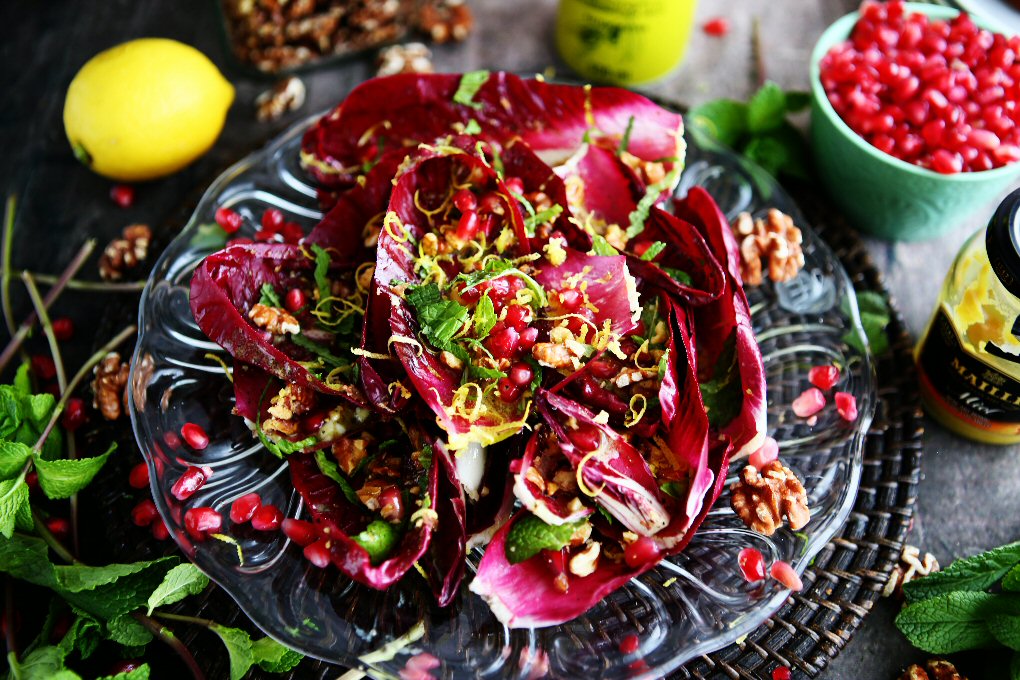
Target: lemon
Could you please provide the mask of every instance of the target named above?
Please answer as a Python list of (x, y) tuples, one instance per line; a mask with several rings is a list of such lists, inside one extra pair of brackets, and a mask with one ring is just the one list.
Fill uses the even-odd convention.
[(65, 130), (76, 156), (95, 172), (118, 181), (137, 181), (157, 178), (179, 170), (206, 152), (222, 131), (227, 112), (234, 98), (234, 89), (207, 57), (192, 47), (170, 39), (146, 38), (130, 41), (101, 52), (89, 60), (74, 77), (68, 89), (63, 113)]

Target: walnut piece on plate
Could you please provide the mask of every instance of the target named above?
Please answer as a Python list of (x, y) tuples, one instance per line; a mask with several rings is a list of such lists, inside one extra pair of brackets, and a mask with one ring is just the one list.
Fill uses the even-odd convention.
[(744, 283), (751, 286), (761, 285), (765, 266), (771, 280), (776, 283), (792, 280), (803, 266), (805, 261), (801, 245), (803, 240), (801, 230), (795, 226), (792, 217), (772, 207), (764, 218), (755, 219), (747, 212), (740, 213), (732, 226), (739, 243), (741, 275)]
[(731, 486), (731, 506), (735, 512), (750, 529), (769, 537), (782, 525), (784, 516), (792, 530), (797, 531), (810, 521), (810, 511), (807, 504), (806, 491), (802, 483), (790, 469), (777, 460), (773, 460), (764, 466), (760, 472), (751, 465), (745, 466), (740, 475), (740, 480)]

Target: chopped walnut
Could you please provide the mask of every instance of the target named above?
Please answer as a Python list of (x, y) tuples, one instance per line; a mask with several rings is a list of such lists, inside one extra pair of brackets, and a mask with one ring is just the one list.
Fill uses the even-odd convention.
[(121, 237), (114, 239), (107, 245), (99, 259), (98, 265), (101, 278), (108, 281), (121, 280), (126, 272), (133, 269), (146, 259), (152, 235), (150, 228), (144, 224), (131, 224), (123, 229)]
[(298, 77), (290, 76), (279, 81), (270, 89), (260, 94), (255, 100), (257, 120), (261, 122), (270, 122), (278, 119), (288, 112), (297, 110), (303, 106), (306, 96), (306, 89), (304, 84)]
[(129, 364), (122, 361), (118, 352), (111, 352), (105, 356), (93, 370), (94, 376), (92, 383), (94, 398), (93, 404), (106, 420), (116, 420), (127, 410), (127, 396), (125, 388), (129, 377)]
[(763, 466), (761, 474), (752, 466), (746, 466), (741, 473), (741, 479), (730, 487), (732, 493), (731, 506), (736, 513), (750, 529), (767, 536), (772, 535), (782, 523), (784, 516), (794, 532), (806, 525), (810, 518), (810, 511), (807, 505), (806, 492), (803, 485), (793, 472), (776, 459)]
[(433, 73), (434, 69), (431, 59), (432, 53), (423, 43), (413, 42), (400, 45), (396, 45), (382, 50), (377, 61), (378, 67), (376, 76), (386, 76), (404, 73)]
[(281, 389), (279, 393), (271, 399), (268, 411), (271, 416), (283, 420), (289, 420), (296, 416), (307, 413), (315, 406), (316, 400), (315, 390), (295, 384), (291, 384)]
[(368, 453), (368, 446), (369, 442), (367, 438), (363, 437), (354, 438), (350, 437), (344, 437), (336, 441), (332, 446), (332, 452), (343, 472), (348, 475), (352, 474), (366, 457)]
[(763, 261), (767, 263), (769, 278), (774, 282), (792, 281), (803, 266), (805, 261), (802, 249), (802, 232), (795, 226), (791, 217), (774, 208), (768, 211), (765, 219), (753, 219), (749, 213), (741, 212), (731, 227), (739, 241), (741, 258), (740, 266), (743, 281), (746, 285), (757, 286), (763, 282)]
[(909, 666), (900, 677), (899, 680), (967, 680), (965, 676), (962, 676), (952, 663), (943, 659), (931, 659), (926, 662), (925, 669), (916, 664)]
[(594, 573), (601, 549), (601, 543), (594, 541), (589, 544), (581, 551), (571, 556), (568, 565), (569, 572), (580, 577), (584, 577)]
[(443, 43), (451, 41), (464, 41), (473, 27), (474, 20), (471, 11), (462, 0), (427, 0), (419, 10), (418, 19), (418, 29), (430, 36), (432, 40), (438, 43)]
[(275, 335), (283, 335), (289, 333), (300, 333), (300, 325), (296, 319), (283, 309), (262, 304), (257, 302), (249, 311), (248, 316), (257, 327), (262, 328)]
[(631, 385), (647, 379), (657, 377), (658, 372), (657, 368), (626, 368), (620, 371), (613, 381), (616, 387), (622, 389)]
[(893, 569), (881, 593), (883, 597), (895, 596), (898, 600), (903, 598), (903, 586), (915, 578), (925, 576), (940, 569), (937, 559), (931, 553), (925, 553), (922, 558), (919, 548), (905, 544), (901, 552), (899, 563)]
[(571, 367), (575, 357), (565, 345), (547, 342), (543, 342), (534, 344), (532, 351), (532, 356), (540, 365), (556, 369), (561, 368)]

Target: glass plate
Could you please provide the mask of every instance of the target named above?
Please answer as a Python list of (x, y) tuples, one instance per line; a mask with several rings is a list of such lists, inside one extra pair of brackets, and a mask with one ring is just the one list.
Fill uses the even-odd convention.
[[(220, 176), (205, 193), (188, 225), (163, 253), (142, 296), (139, 319), (140, 336), (132, 364), (130, 411), (136, 439), (149, 465), (153, 496), (166, 525), (184, 553), (232, 596), (243, 611), (267, 634), (306, 654), (382, 677), (394, 677), (414, 653), (427, 652), (441, 660), (436, 677), (530, 678), (539, 676), (624, 678), (661, 676), (695, 656), (719, 649), (755, 629), (779, 608), (789, 594), (773, 582), (748, 583), (738, 570), (737, 551), (748, 546), (760, 549), (769, 560), (786, 559), (801, 574), (847, 518), (859, 486), (863, 442), (876, 402), (875, 382), (851, 284), (840, 263), (770, 176), (729, 152), (689, 138), (688, 162), (677, 192), (698, 184), (707, 188), (731, 219), (742, 209), (759, 215), (772, 205), (790, 214), (803, 229), (806, 266), (793, 282), (748, 290), (768, 381), (768, 430), (780, 443), (783, 459), (804, 480), (813, 516), (802, 532), (781, 529), (769, 539), (747, 530), (730, 509), (726, 491), (685, 551), (613, 593), (582, 617), (560, 626), (536, 630), (507, 630), (466, 586), (450, 608), (437, 609), (421, 578), (412, 572), (398, 585), (382, 593), (354, 583), (335, 570), (313, 568), (281, 532), (258, 533), (249, 527), (227, 527), (233, 542), (212, 539), (194, 544), (182, 528), (187, 507), (212, 505), (226, 517), (233, 498), (254, 491), (292, 516), (302, 515), (301, 497), (291, 488), (286, 464), (267, 453), (232, 411), (233, 390), (216, 359), (226, 354), (199, 332), (188, 307), (189, 282), (196, 263), (222, 245), (222, 231), (208, 227), (218, 206), (228, 206), (245, 216), (244, 234), (250, 236), (264, 210), (273, 206), (310, 228), (319, 217), (315, 189), (298, 166), (299, 138), (315, 118), (309, 118)], [(842, 421), (830, 403), (811, 425), (793, 414), (789, 405), (806, 387), (809, 367), (834, 362), (844, 368), (839, 388), (855, 395), (860, 415), (854, 424)], [(214, 476), (184, 503), (170, 495), (171, 485), (190, 463), (212, 467)], [(209, 447), (198, 454), (181, 445), (178, 433), (185, 422), (199, 423), (211, 435)], [(618, 644), (629, 633), (640, 637), (637, 652), (621, 654)], [(470, 554), (468, 580), (482, 552)], [(732, 467), (730, 483), (741, 466)]]

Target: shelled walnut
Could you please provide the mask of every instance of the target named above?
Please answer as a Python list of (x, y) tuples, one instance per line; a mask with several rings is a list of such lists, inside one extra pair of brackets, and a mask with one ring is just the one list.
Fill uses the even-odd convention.
[(382, 50), (377, 60), (377, 76), (386, 76), (404, 73), (434, 73), (434, 67), (431, 59), (432, 55), (430, 50), (423, 43), (413, 42), (394, 46)]
[(784, 516), (794, 532), (806, 525), (810, 519), (805, 488), (793, 472), (777, 459), (765, 465), (760, 472), (750, 464), (741, 471), (740, 480), (731, 486), (731, 507), (746, 525), (753, 530), (767, 536), (772, 535), (782, 524)]
[(121, 356), (116, 352), (109, 352), (94, 369), (94, 378), (92, 382), (94, 397), (93, 406), (97, 408), (106, 420), (117, 420), (127, 410), (127, 400), (125, 388), (129, 377), (129, 363), (121, 361)]
[(443, 43), (451, 41), (463, 41), (473, 27), (474, 20), (469, 8), (462, 0), (425, 0), (418, 13), (418, 29), (437, 43)]
[(914, 664), (907, 668), (898, 680), (967, 680), (966, 677), (961, 675), (952, 663), (943, 659), (931, 659), (926, 662), (924, 669), (920, 665)]
[(107, 245), (99, 259), (98, 265), (101, 278), (108, 281), (114, 281), (122, 279), (127, 272), (135, 268), (146, 259), (152, 235), (150, 227), (144, 224), (131, 224), (124, 228), (120, 237), (114, 239)]
[(898, 599), (903, 597), (903, 586), (915, 578), (925, 576), (940, 569), (937, 559), (931, 553), (925, 553), (922, 558), (919, 548), (905, 544), (901, 552), (899, 563), (893, 569), (881, 593), (882, 597), (889, 597), (895, 595)]
[(803, 266), (805, 261), (802, 249), (802, 234), (789, 215), (773, 208), (768, 211), (765, 219), (755, 219), (747, 212), (740, 213), (732, 226), (734, 233), (739, 241), (741, 277), (746, 285), (757, 286), (763, 282), (763, 267), (767, 266), (769, 278), (774, 282), (792, 281)]

